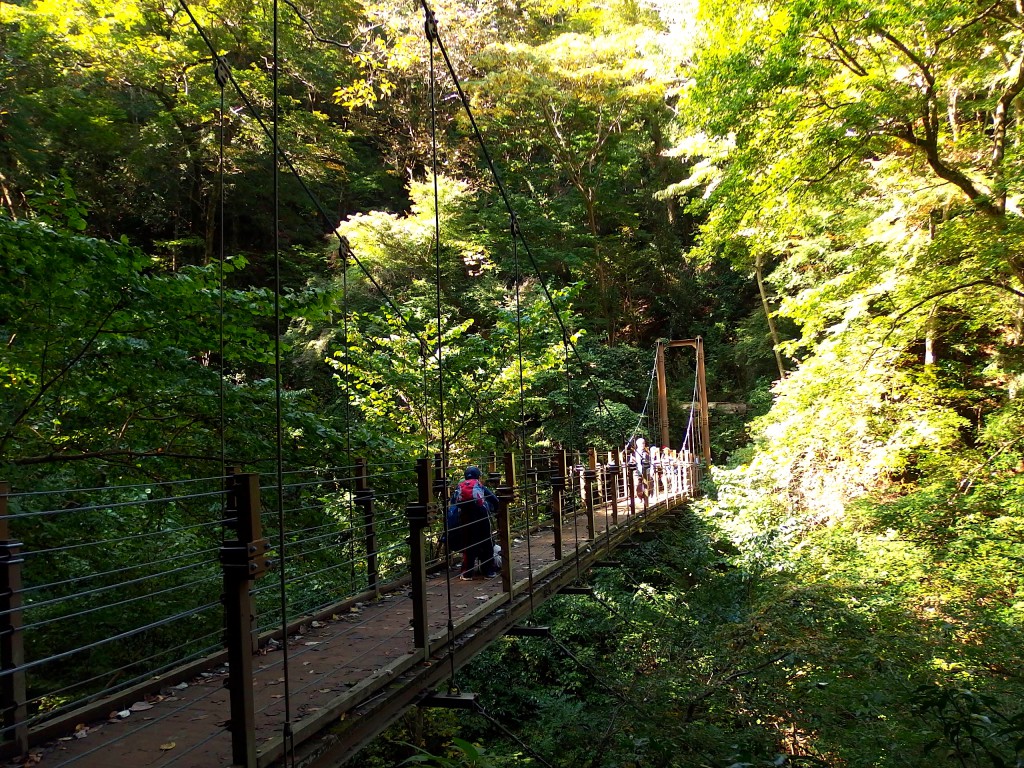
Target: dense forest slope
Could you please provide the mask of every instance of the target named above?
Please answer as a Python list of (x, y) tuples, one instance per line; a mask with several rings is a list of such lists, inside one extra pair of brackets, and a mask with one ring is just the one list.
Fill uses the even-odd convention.
[[(644, 419), (654, 340), (704, 336), (711, 398), (749, 403), (747, 419), (720, 417), (713, 426), (714, 470), (689, 528), (601, 589), (633, 623), (627, 631), (593, 605), (550, 617), (567, 630), (583, 615), (599, 680), (631, 670), (649, 683), (640, 702), (598, 696), (590, 678), (555, 653), (503, 648), (477, 672), (541, 753), (563, 765), (1020, 765), (1023, 744), (1024, 532), (1024, 219), (1021, 214), (1024, 14), (1015, 2), (650, 0), (439, 3), (433, 8), (457, 84), (423, 36), (423, 12), (409, 3), (286, 1), (281, 4), (275, 69), (271, 6), (246, 0), (18, 2), (0, 4), (0, 476), (18, 489), (80, 487), (217, 474), (224, 460), (264, 470), (274, 466), (276, 387), (281, 383), (286, 465), (308, 468), (366, 448), (409, 460), (440, 440), (438, 406), (469, 416), (447, 447), (457, 451), (503, 450), (516, 445), (615, 445)], [(694, 385), (688, 360), (669, 360), (677, 426)], [(271, 137), (275, 83), (282, 172), (275, 202)], [(446, 348), (443, 392), (422, 385), (438, 365), (425, 348)], [(582, 722), (579, 752), (551, 737)], [(565, 694), (533, 685), (556, 666)], [(232, 75), (220, 88), (207, 40)], [(486, 163), (468, 116), (472, 113), (499, 176)], [(502, 734), (481, 730), (474, 735), (504, 747)], [(506, 198), (524, 240), (513, 240)]]

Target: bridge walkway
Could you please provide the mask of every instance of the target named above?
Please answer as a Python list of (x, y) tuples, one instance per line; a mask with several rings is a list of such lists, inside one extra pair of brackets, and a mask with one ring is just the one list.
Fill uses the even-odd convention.
[[(555, 559), (555, 529), (550, 523), (512, 542), (510, 570), (519, 576), (510, 593), (504, 591), (502, 579), (461, 581), (455, 568), (446, 572), (443, 565), (426, 575), (428, 649), (414, 646), (412, 589), (407, 582), (373, 599), (345, 604), (301, 621), (287, 640), (288, 703), (285, 692), (285, 648), (276, 639), (262, 645), (252, 660), (257, 765), (262, 768), (281, 763), (286, 750), (282, 725), (290, 705), (293, 740), (301, 765), (336, 765), (349, 758), (421, 696), (447, 679), (453, 658), (458, 667), (529, 615), (531, 604), (539, 604), (570, 583), (642, 525), (685, 499), (676, 495), (652, 504), (648, 512), (631, 515), (620, 505), (615, 525), (610, 503), (594, 507), (595, 539), (587, 539), (587, 513), (565, 518), (561, 527), (562, 559)], [(130, 690), (110, 700), (109, 718), (77, 722), (74, 716), (63, 718), (64, 733), (32, 750), (30, 761), (47, 767), (108, 768), (112, 765), (161, 768), (211, 768), (233, 765), (227, 664), (222, 662), (201, 670), (199, 666), (165, 675), (160, 691), (143, 696)], [(447, 632), (449, 589), (456, 650), (449, 649)]]

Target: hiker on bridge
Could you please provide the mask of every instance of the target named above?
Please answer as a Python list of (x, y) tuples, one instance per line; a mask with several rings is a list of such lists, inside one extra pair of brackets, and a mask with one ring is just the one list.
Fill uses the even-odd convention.
[(633, 479), (636, 497), (646, 503), (651, 490), (651, 469), (652, 465), (650, 452), (647, 446), (645, 438), (638, 436), (633, 442), (632, 448), (628, 452), (629, 462), (633, 469)]
[(499, 574), (494, 559), (494, 545), (491, 534), (492, 530), (491, 515), (497, 513), (498, 499), (492, 490), (482, 483), (480, 468), (470, 465), (465, 471), (465, 479), (458, 484), (451, 497), (449, 509), (458, 509), (458, 545), (463, 553), (460, 579), (469, 580), (476, 578), (493, 578)]

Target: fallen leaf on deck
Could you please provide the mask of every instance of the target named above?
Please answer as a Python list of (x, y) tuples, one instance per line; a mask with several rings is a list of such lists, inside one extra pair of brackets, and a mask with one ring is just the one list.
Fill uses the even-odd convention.
[(148, 703), (144, 701), (140, 701), (132, 704), (129, 711), (135, 712), (144, 711), (153, 708), (153, 704)]
[(177, 746), (175, 742), (168, 742), (160, 745), (160, 749), (163, 751), (168, 751), (173, 749)]

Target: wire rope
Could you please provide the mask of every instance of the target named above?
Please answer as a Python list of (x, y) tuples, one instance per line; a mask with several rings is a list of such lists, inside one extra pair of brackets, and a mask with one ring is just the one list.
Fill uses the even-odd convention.
[[(442, 40), (437, 34), (436, 42), (451, 77), (489, 170), (495, 182), (507, 211), (511, 216), (515, 216), (515, 212), (501, 178), (495, 166), (477, 123), (466, 95)], [(528, 258), (538, 278), (539, 283), (548, 302), (554, 311), (554, 316), (566, 340), (580, 364), (582, 373), (587, 381), (593, 386), (599, 407), (603, 409), (607, 416), (611, 417), (600, 387), (589, 374), (585, 364), (576, 346), (572, 341), (568, 330), (549, 290), (543, 275), (524, 236), (519, 230), (518, 234)], [(426, 0), (419, 0), (426, 14), (433, 15)]]
[[(19, 610), (28, 611), (108, 591), (146, 582), (155, 578), (163, 578), (169, 575), (188, 571), (204, 565), (214, 565), (214, 560), (193, 563), (157, 573), (150, 573), (134, 579), (105, 585), (73, 594), (26, 604), (22, 609), (9, 609), (0, 611), (0, 616), (9, 614)], [(52, 588), (76, 582), (91, 577), (87, 576), (79, 579), (68, 579), (45, 586), (45, 588)], [(142, 564), (148, 566), (184, 559), (190, 555), (180, 555), (163, 560)], [(113, 575), (139, 566), (128, 566), (114, 571), (109, 571), (101, 575)], [(29, 591), (25, 589), (22, 593)], [(208, 550), (212, 552), (217, 550)]]
[[(23, 558), (37, 557), (92, 547), (108, 547), (112, 544), (122, 543), (145, 538), (146, 539), (169, 535), (222, 525), (222, 520), (212, 522), (198, 523), (194, 525), (182, 526), (174, 528), (168, 528), (150, 532), (130, 535), (97, 541), (90, 541), (26, 551), (20, 554)], [(34, 588), (24, 588), (23, 592)]]
[[(523, 364), (523, 349), (521, 289), (522, 277), (517, 238), (518, 220), (514, 213), (510, 217), (510, 231), (512, 240), (515, 271), (515, 287), (519, 398), (519, 409), (521, 445), (520, 449), (524, 462), (524, 475), (526, 470), (527, 443)], [(531, 619), (535, 610), (534, 599), (534, 583), (532, 562), (530, 506), (524, 484), (529, 481), (528, 475), (520, 481), (520, 490), (526, 509), (526, 534), (528, 592)], [(510, 558), (511, 552), (502, 553), (505, 558)]]
[[(227, 69), (227, 77), (249, 113), (263, 132), (271, 141), (276, 157), (285, 165), (316, 210), (324, 225), (332, 236), (336, 237), (339, 243), (339, 248), (349, 256), (394, 313), (408, 333), (424, 346), (424, 339), (369, 269), (351, 248), (346, 238), (339, 234), (324, 206), (312, 191), (300, 173), (289, 155), (276, 140), (276, 130), (269, 128), (257, 109), (238, 83), (231, 71)], [(183, 8), (215, 61), (218, 57), (215, 46), (206, 31), (195, 17), (187, 0), (178, 0), (179, 5)]]
[[(113, 743), (126, 741), (131, 736), (155, 725), (184, 711), (189, 707), (220, 692), (220, 688), (212, 686), (195, 699), (183, 700), (182, 704), (132, 729), (116, 738)], [(60, 764), (61, 766), (70, 765), (88, 757), (99, 751), (109, 748), (110, 742), (105, 742), (72, 757)], [(224, 733), (219, 728), (214, 735)]]
[[(218, 424), (220, 455), (220, 468), (222, 473), (226, 473), (226, 455), (225, 378), (226, 372), (225, 349), (225, 231), (226, 214), (225, 207), (225, 95), (227, 62), (221, 57), (216, 57), (214, 68), (215, 79), (219, 87), (220, 103), (218, 142), (218, 198), (219, 220), (218, 289), (219, 341)], [(226, 517), (227, 499), (226, 494), (222, 497), (221, 508), (221, 518)], [(222, 489), (226, 484), (226, 477), (222, 482)]]
[[(158, 667), (143, 672), (132, 678), (125, 680), (112, 688), (106, 688), (93, 694), (86, 695), (45, 712), (41, 712), (27, 719), (26, 724), (30, 727), (45, 720), (51, 719), (119, 690), (125, 690), (143, 681), (157, 677), (188, 662), (203, 658), (215, 652), (223, 647), (219, 641), (194, 651), (183, 657), (177, 658)], [(61, 688), (48, 691), (26, 700), (25, 704), (30, 707), (41, 703), (48, 698), (61, 697), (77, 688), (127, 670), (132, 667), (160, 657), (175, 649), (168, 649), (111, 669), (107, 669), (102, 673)], [(222, 634), (219, 629), (211, 633), (194, 639), (195, 644)], [(17, 729), (18, 723), (0, 729), (0, 736)]]
[[(345, 434), (345, 446), (346, 462), (352, 464), (352, 425), (351, 354), (351, 341), (349, 337), (349, 300), (348, 277), (348, 253), (346, 249), (339, 248), (339, 254), (342, 259), (342, 304), (343, 320), (344, 360)], [(355, 495), (349, 487), (346, 497), (346, 503), (350, 524), (354, 529), (355, 505)], [(354, 582), (355, 576), (355, 537), (353, 536), (350, 547), (350, 555), (353, 561), (353, 565), (350, 576)], [(345, 479), (351, 487), (351, 477)]]
[(184, 618), (191, 616), (220, 605), (219, 600), (185, 610), (152, 623), (110, 636), (86, 645), (26, 663), (14, 668), (0, 669), (0, 678), (7, 677), (16, 673), (35, 668), (47, 663), (64, 659), (86, 650), (92, 650), (112, 642), (129, 638), (149, 630), (166, 626)]
[(281, 631), (284, 719), (282, 726), (282, 736), (286, 757), (290, 756), (294, 766), (294, 744), (292, 728), (292, 706), (290, 692), (289, 648), (287, 616), (286, 562), (284, 504), (283, 455), (283, 421), (281, 347), (281, 290), (280, 195), (280, 149), (279, 134), (280, 114), (279, 91), (280, 56), (279, 43), (279, 0), (273, 0), (272, 45), (272, 143), (273, 155), (272, 170), (274, 234), (273, 239), (274, 263), (274, 316), (275, 434), (278, 535), (278, 545), (281, 561), (278, 569), (280, 593)]
[[(45, 510), (40, 510), (28, 512), (21, 512), (11, 517), (18, 519), (23, 519), (39, 517), (55, 516), (65, 514), (99, 511), (107, 511), (135, 506), (139, 507), (161, 503), (167, 503), (204, 498), (209, 498), (223, 495), (223, 491), (217, 490), (176, 496), (134, 500), (88, 505), (63, 509)], [(109, 489), (94, 489), (96, 490), (110, 490)]]
[[(225, 68), (225, 75), (242, 101), (247, 111), (251, 115), (265, 135), (271, 140), (276, 157), (285, 164), (303, 192), (313, 205), (327, 230), (338, 240), (340, 251), (352, 260), (389, 307), (409, 334), (419, 342), (425, 359), (427, 343), (373, 274), (351, 248), (346, 238), (339, 233), (323, 205), (313, 193), (288, 154), (276, 139), (276, 123), (273, 131), (269, 128), (252, 102), (242, 89), (229, 68)], [(187, 0), (178, 0), (179, 4), (188, 16), (191, 22), (215, 61), (219, 59), (216, 49), (206, 31), (195, 17)], [(555, 316), (561, 326), (565, 329), (555, 304), (549, 292), (538, 267), (527, 246), (527, 251), (549, 302), (555, 310)], [(435, 40), (440, 47), (449, 70), (454, 75), (453, 69), (439, 37), (435, 36)], [(479, 405), (479, 393), (475, 391), (467, 391), (468, 396)], [(456, 78), (455, 83), (465, 103), (465, 95)], [(486, 146), (482, 144), (482, 148), (492, 168)], [(598, 401), (604, 407), (603, 399), (598, 388)], [(465, 389), (457, 379), (455, 384), (465, 391)], [(506, 205), (511, 213), (511, 208), (506, 197)], [(429, 418), (425, 411), (425, 422)], [(275, 14), (275, 25), (278, 18)]]
[(492, 725), (500, 730), (526, 752), (534, 757), (539, 762), (548, 768), (553, 768), (552, 764), (546, 760), (535, 750), (495, 718), (488, 713), (479, 702), (476, 702), (475, 711)]
[[(445, 425), (444, 372), (442, 354), (443, 341), (441, 295), (441, 268), (439, 192), (437, 146), (437, 116), (435, 62), (435, 44), (439, 41), (435, 15), (424, 5), (424, 30), (429, 46), (429, 90), (430, 112), (431, 153), (434, 205), (435, 294), (436, 304), (439, 430), (441, 454), (441, 474), (446, 478), (448, 448), (446, 444)], [(449, 667), (449, 690), (457, 690), (454, 617), (453, 610), (451, 569), (447, 565), (446, 557), (445, 569), (447, 621), (446, 625)], [(446, 545), (450, 547), (451, 537), (447, 512), (447, 485), (443, 490), (445, 506), (442, 514)]]
[[(68, 493), (89, 493), (112, 490), (109, 485), (99, 487), (69, 489), (64, 488), (45, 490), (11, 492), (7, 497), (12, 500), (42, 496), (62, 495)], [(194, 478), (182, 479), (118, 486), (118, 491), (140, 490), (148, 492), (153, 488), (157, 488), (184, 485), (192, 485), (219, 478), (200, 477)], [(170, 500), (178, 497), (169, 496), (149, 501)], [(26, 516), (31, 513), (20, 513), (16, 516)], [(58, 512), (67, 510), (49, 510), (49, 512)]]
[(640, 425), (647, 416), (650, 403), (653, 391), (654, 382), (657, 371), (657, 352), (649, 376), (649, 383), (645, 401), (636, 425), (633, 429), (626, 444), (630, 445), (636, 437), (640, 429)]
[(569, 421), (568, 429), (569, 433), (569, 462), (566, 468), (566, 484), (573, 514), (574, 546), (574, 561), (576, 569), (577, 579), (582, 577), (580, 562), (579, 527), (579, 516), (576, 511), (577, 505), (578, 487), (576, 481), (576, 461), (574, 428), (575, 424), (575, 415), (573, 405), (572, 379), (567, 342), (567, 336), (563, 336), (564, 357)]

